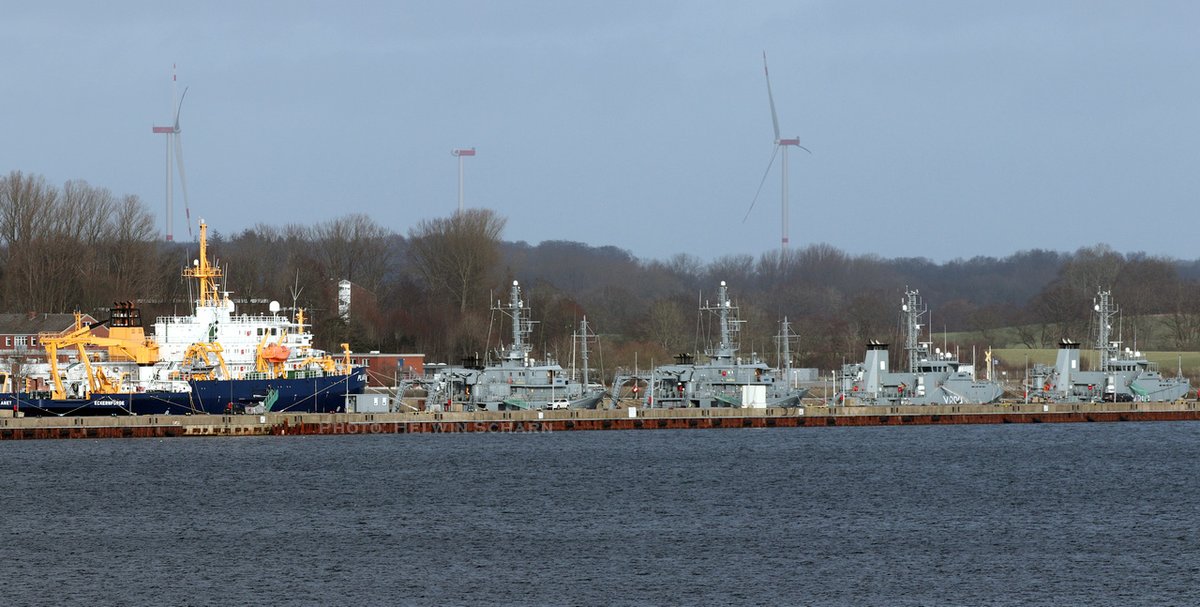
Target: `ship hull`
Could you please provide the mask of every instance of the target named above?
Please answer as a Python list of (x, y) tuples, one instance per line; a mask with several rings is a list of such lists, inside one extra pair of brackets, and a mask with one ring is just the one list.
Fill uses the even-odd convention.
[(787, 408), (800, 406), (801, 401), (808, 393), (807, 389), (799, 388), (780, 394), (767, 395), (766, 400), (756, 405), (743, 404), (740, 399), (740, 395), (727, 392), (714, 392), (701, 395), (690, 395), (681, 397), (669, 396), (656, 396), (651, 403), (643, 402), (640, 406), (652, 408), (670, 409), (681, 408)]
[(150, 391), (137, 393), (99, 395), (84, 399), (54, 399), (22, 393), (0, 394), (0, 408), (22, 411), (28, 416), (73, 415), (128, 415), (240, 413), (263, 403), (272, 390), (277, 397), (270, 410), (277, 413), (326, 413), (344, 410), (346, 394), (361, 394), (365, 388), (365, 372), (357, 367), (351, 374), (300, 378), (248, 380), (194, 380), (189, 382), (191, 392)]
[(603, 396), (602, 392), (601, 393), (579, 398), (570, 402), (569, 409), (581, 410), (580, 409), (588, 410), (597, 408)]
[(595, 409), (603, 396), (603, 392), (596, 392), (585, 395), (571, 395), (551, 400), (548, 396), (531, 400), (515, 399), (500, 401), (468, 401), (464, 403), (470, 409), (485, 411), (551, 410), (556, 409)]

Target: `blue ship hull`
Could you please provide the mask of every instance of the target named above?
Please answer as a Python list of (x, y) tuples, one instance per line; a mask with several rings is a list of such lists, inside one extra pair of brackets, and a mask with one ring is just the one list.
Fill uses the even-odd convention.
[(272, 389), (277, 396), (270, 412), (287, 413), (326, 413), (344, 410), (346, 394), (362, 394), (366, 384), (366, 372), (361, 368), (355, 368), (351, 374), (289, 379), (190, 380), (191, 392), (149, 392), (125, 394), (98, 395), (91, 398), (55, 400), (43, 395), (0, 393), (0, 408), (22, 411), (28, 416), (69, 415), (146, 415), (169, 414), (219, 414), (244, 411), (248, 407), (263, 403)]

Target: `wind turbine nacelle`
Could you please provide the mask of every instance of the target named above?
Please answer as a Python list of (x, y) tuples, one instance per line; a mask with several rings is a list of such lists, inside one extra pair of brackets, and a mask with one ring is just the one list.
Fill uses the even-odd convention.
[(798, 137), (791, 139), (778, 139), (778, 145), (787, 146), (787, 145), (796, 146), (800, 145)]

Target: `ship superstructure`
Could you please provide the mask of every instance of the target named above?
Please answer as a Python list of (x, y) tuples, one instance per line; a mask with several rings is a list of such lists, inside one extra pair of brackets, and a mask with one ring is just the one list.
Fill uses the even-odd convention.
[(163, 359), (170, 361), (186, 361), (189, 351), (195, 352), (198, 344), (219, 345), (219, 351), (213, 352), (223, 358), (225, 369), (219, 378), (258, 378), (290, 372), (325, 370), (329, 367), (329, 354), (312, 346), (312, 335), (306, 328), (303, 310), (296, 310), (294, 320), (279, 313), (281, 309), (277, 302), (271, 302), (268, 314), (239, 314), (227, 291), (221, 291), (219, 280), (224, 276), (220, 267), (207, 261), (206, 224), (200, 223), (200, 254), (191, 267), (184, 270), (184, 276), (196, 280), (198, 295), (192, 315), (158, 317), (153, 325), (153, 332)]
[(901, 312), (905, 327), (905, 349), (908, 365), (907, 371), (891, 371), (888, 344), (876, 341), (868, 342), (863, 362), (843, 366), (837, 396), (837, 402), (872, 405), (931, 404), (977, 404), (997, 402), (1003, 394), (1003, 387), (997, 382), (976, 377), (974, 365), (961, 362), (954, 354), (932, 347), (931, 341), (923, 341), (924, 319), (928, 311), (917, 290), (907, 290), (901, 304)]

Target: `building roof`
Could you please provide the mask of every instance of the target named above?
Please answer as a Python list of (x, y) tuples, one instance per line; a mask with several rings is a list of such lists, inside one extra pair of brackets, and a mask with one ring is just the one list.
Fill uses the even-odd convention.
[[(74, 323), (74, 314), (24, 313), (16, 314), (9, 313), (0, 315), (0, 335), (32, 335), (44, 332), (60, 332), (72, 327)], [(83, 318), (85, 322), (96, 323), (95, 319), (89, 315), (84, 314)]]

